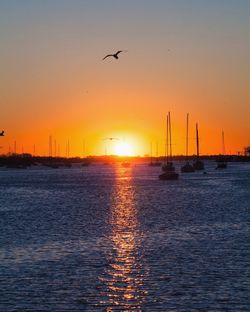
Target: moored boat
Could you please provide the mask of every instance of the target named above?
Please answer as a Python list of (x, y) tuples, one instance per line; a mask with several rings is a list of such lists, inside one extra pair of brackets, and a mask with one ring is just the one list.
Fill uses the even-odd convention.
[(194, 171), (195, 170), (204, 170), (204, 163), (200, 160), (199, 149), (199, 138), (198, 129), (198, 125), (196, 122), (196, 144), (197, 152), (196, 159), (193, 164)]
[(148, 165), (152, 167), (158, 167), (162, 165), (162, 164), (158, 159), (158, 145), (156, 142), (156, 155), (157, 156), (153, 157), (152, 152), (152, 142), (151, 144), (151, 156), (150, 163)]
[(175, 168), (172, 161), (172, 150), (171, 131), (171, 125), (170, 112), (168, 112), (167, 119), (167, 127), (166, 146), (166, 160), (162, 167), (162, 169), (163, 173), (159, 175), (159, 179), (162, 180), (177, 180), (179, 176), (179, 174), (175, 172)]
[(175, 172), (175, 168), (172, 162), (169, 162), (165, 163), (162, 167), (162, 169), (163, 173), (159, 175), (159, 179), (162, 180), (174, 180), (178, 179), (179, 174)]
[(218, 155), (220, 156), (216, 159), (217, 165), (216, 169), (225, 169), (227, 168), (227, 164), (226, 159), (224, 155), (225, 155), (225, 150), (224, 135), (224, 131), (222, 131), (222, 155)]
[(186, 136), (186, 163), (185, 165), (181, 167), (181, 172), (184, 173), (190, 173), (195, 171), (193, 167), (188, 161), (188, 132), (189, 118), (189, 114), (187, 114), (187, 119)]

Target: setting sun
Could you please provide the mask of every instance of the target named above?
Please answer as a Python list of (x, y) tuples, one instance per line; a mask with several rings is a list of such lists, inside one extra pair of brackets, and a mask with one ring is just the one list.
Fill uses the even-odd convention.
[(132, 156), (133, 153), (132, 146), (126, 142), (119, 142), (115, 147), (115, 154), (119, 156)]

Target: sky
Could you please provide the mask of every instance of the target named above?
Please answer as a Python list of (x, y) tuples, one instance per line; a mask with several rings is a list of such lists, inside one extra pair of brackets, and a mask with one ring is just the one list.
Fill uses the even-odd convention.
[[(117, 149), (117, 142), (125, 142), (130, 146), (133, 155), (150, 154), (150, 145), (155, 155), (158, 144), (158, 154), (164, 154), (167, 112), (171, 111), (173, 154), (185, 154), (186, 113), (189, 113), (189, 154), (195, 153), (195, 122), (199, 124), (200, 154), (217, 154), (222, 152), (221, 134), (224, 130), (226, 152), (231, 154), (242, 151), (243, 147), (250, 144), (250, 93), (249, 89), (250, 73), (250, 0), (125, 0), (0, 0), (0, 85), (1, 129), (5, 130), (5, 136), (0, 138), (1, 153), (13, 152), (16, 140), (16, 151), (48, 155), (50, 135), (56, 148), (54, 154), (66, 155), (66, 142), (70, 141), (70, 156), (114, 154)], [(120, 54), (119, 61), (112, 58), (102, 59), (106, 54), (113, 53), (118, 50), (128, 50)], [(119, 140), (107, 140), (110, 136)]]

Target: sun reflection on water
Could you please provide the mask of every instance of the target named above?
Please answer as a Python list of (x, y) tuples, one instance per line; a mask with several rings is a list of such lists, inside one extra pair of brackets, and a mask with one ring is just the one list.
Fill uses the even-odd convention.
[(134, 189), (131, 169), (117, 168), (116, 174), (117, 180), (116, 186), (112, 197), (112, 205), (110, 211), (109, 221), (111, 230), (109, 237), (111, 247), (107, 257), (108, 265), (104, 274), (101, 278), (105, 288), (104, 298), (106, 298), (103, 303), (106, 307), (106, 311), (112, 312), (113, 311), (142, 311), (142, 305), (147, 294), (144, 285), (145, 274), (146, 270), (143, 261), (143, 255), (141, 251), (141, 235), (137, 216), (137, 212), (135, 204), (135, 193)]

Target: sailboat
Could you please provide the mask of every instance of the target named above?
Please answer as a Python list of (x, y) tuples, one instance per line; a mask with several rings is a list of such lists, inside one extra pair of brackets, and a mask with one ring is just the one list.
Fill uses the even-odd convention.
[(181, 172), (184, 173), (188, 173), (193, 172), (195, 171), (192, 165), (189, 163), (188, 158), (188, 132), (189, 118), (189, 114), (187, 114), (187, 120), (186, 137), (186, 163), (185, 165), (181, 167)]
[(83, 144), (82, 149), (83, 147), (83, 153), (81, 166), (84, 167), (86, 167), (90, 165), (90, 160), (86, 157), (85, 152), (85, 140), (83, 140)]
[(172, 151), (171, 132), (171, 123), (170, 112), (168, 112), (167, 119), (167, 127), (166, 146), (166, 158), (165, 162), (162, 167), (162, 169), (163, 173), (159, 175), (159, 179), (162, 180), (177, 180), (179, 176), (179, 174), (175, 172), (175, 167), (173, 166), (172, 157)]
[(158, 143), (156, 143), (156, 155), (155, 160), (156, 158), (155, 162), (153, 159), (152, 148), (152, 141), (150, 146), (151, 150), (151, 157), (150, 161), (149, 166), (157, 167), (161, 166), (161, 163), (158, 159)]
[(196, 170), (204, 170), (204, 164), (199, 158), (199, 138), (198, 129), (198, 125), (196, 122), (196, 141), (197, 153), (196, 160), (193, 164), (193, 168)]
[(216, 169), (223, 169), (227, 168), (227, 164), (224, 154), (225, 156), (225, 150), (224, 135), (224, 131), (222, 131), (222, 155), (219, 156), (216, 161), (217, 162), (217, 166)]

